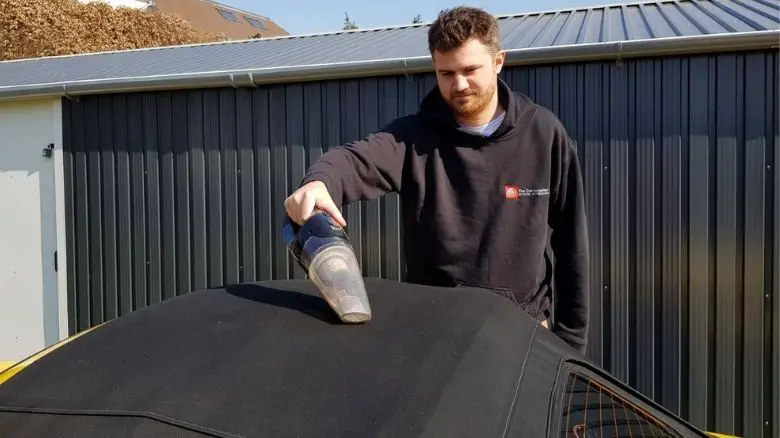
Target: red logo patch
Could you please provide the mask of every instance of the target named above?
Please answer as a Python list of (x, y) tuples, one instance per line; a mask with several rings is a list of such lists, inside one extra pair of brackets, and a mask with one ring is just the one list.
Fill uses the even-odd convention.
[(516, 186), (509, 185), (505, 185), (505, 195), (506, 199), (513, 200), (518, 199), (520, 195), (520, 188)]

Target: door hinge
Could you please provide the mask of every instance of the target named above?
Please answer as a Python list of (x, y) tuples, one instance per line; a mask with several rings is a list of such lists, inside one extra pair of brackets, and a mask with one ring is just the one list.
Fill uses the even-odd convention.
[(58, 272), (58, 254), (56, 249), (54, 252), (54, 268), (55, 272)]

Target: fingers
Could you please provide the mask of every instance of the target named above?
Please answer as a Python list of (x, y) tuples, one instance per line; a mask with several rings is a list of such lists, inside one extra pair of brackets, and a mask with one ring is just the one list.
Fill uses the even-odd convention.
[(330, 197), (328, 197), (327, 200), (323, 200), (318, 206), (318, 208), (325, 212), (335, 220), (337, 224), (342, 227), (346, 227), (346, 222), (342, 215), (340, 211)]
[(302, 199), (298, 208), (298, 214), (300, 218), (299, 224), (302, 224), (311, 217), (312, 214), (317, 203), (317, 193), (313, 190), (307, 190), (302, 195)]
[(289, 217), (291, 221), (299, 225), (303, 224), (300, 219), (299, 210), (297, 206), (296, 197), (297, 193), (293, 193), (284, 201), (284, 205), (287, 216)]
[(294, 222), (301, 225), (314, 214), (315, 209), (321, 210), (333, 218), (336, 223), (343, 227), (346, 227), (346, 222), (324, 185), (316, 181), (299, 188), (284, 201), (284, 207), (288, 217)]
[(285, 200), (283, 204), (285, 209), (286, 214), (290, 219), (292, 221), (296, 223), (297, 223), (297, 221), (293, 214), (291, 206), (292, 200), (292, 196), (288, 196)]

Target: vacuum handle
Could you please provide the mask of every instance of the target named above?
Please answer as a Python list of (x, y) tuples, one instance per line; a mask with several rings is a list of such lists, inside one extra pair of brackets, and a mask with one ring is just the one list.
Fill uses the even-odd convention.
[(302, 251), (304, 246), (310, 237), (322, 234), (321, 225), (322, 221), (314, 220), (317, 216), (321, 216), (332, 227), (337, 227), (332, 218), (323, 211), (315, 210), (311, 217), (302, 225), (298, 224), (285, 214), (285, 216), (282, 227), (282, 233), (286, 248), (287, 248), (297, 262), (301, 264)]

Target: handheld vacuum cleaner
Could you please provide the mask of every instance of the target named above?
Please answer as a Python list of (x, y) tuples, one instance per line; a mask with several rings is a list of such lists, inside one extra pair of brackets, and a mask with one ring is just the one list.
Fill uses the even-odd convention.
[(288, 250), (318, 288), (322, 296), (344, 323), (361, 323), (369, 321), (372, 315), (364, 284), (362, 273), (352, 246), (344, 229), (334, 222), (330, 216), (323, 212), (315, 212), (303, 225), (299, 225), (286, 216), (282, 231)]

